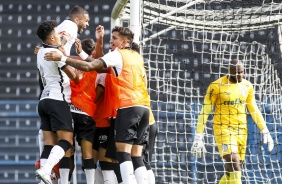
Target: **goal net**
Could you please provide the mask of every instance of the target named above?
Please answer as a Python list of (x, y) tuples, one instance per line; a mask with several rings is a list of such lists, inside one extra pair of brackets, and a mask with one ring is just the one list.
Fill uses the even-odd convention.
[[(237, 58), (243, 62), (245, 69), (245, 78), (253, 83), (257, 103), (267, 123), (268, 128), (276, 145), (270, 153), (262, 143), (260, 131), (248, 114), (248, 143), (246, 156), (242, 168), (242, 182), (248, 184), (282, 183), (281, 174), (282, 149), (281, 94), (281, 68), (282, 28), (280, 24), (282, 20), (282, 4), (280, 0), (172, 0), (141, 0), (141, 16), (142, 38), (141, 42), (145, 63), (148, 73), (149, 92), (151, 97), (151, 105), (154, 115), (159, 127), (159, 132), (156, 139), (155, 148), (151, 165), (156, 176), (156, 183), (218, 183), (224, 173), (223, 163), (214, 140), (212, 129), (212, 112), (209, 118), (205, 131), (205, 145), (207, 152), (200, 160), (192, 156), (191, 151), (197, 119), (208, 85), (213, 81), (227, 74), (228, 65), (231, 58)], [(130, 8), (129, 1), (124, 0), (125, 4), (118, 17), (124, 25), (129, 25)]]

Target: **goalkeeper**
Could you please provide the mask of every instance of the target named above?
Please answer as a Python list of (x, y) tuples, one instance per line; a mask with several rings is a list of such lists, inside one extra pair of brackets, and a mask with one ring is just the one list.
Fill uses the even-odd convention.
[(214, 106), (213, 131), (215, 139), (220, 155), (225, 160), (225, 170), (226, 172), (220, 180), (219, 184), (241, 184), (241, 164), (244, 159), (246, 150), (248, 130), (247, 127), (247, 115), (246, 108), (247, 108), (253, 119), (261, 131), (263, 138), (263, 142), (268, 144), (268, 151), (270, 152), (274, 146), (273, 141), (263, 117), (256, 104), (252, 83), (243, 78), (244, 72), (243, 63), (236, 59), (230, 61), (229, 70), (229, 75), (220, 78), (209, 85), (198, 120), (197, 127), (191, 152), (196, 157), (201, 157), (201, 153), (205, 151), (203, 136), (204, 129), (209, 115)]

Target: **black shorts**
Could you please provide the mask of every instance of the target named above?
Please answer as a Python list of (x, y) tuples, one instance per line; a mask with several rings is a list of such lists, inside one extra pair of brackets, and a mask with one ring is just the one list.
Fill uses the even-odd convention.
[(66, 130), (72, 132), (73, 132), (72, 121), (72, 117), (68, 103), (64, 101), (62, 101), (51, 99), (44, 99), (39, 101), (38, 108), (38, 112), (40, 116), (41, 120), (41, 125), (40, 129), (44, 131), (51, 131), (55, 132), (59, 130)]
[(117, 115), (115, 125), (115, 131), (116, 135), (115, 138), (115, 142), (120, 142), (130, 144), (141, 145), (146, 144), (148, 135), (147, 128), (149, 125), (149, 109), (145, 107), (137, 106), (132, 106), (134, 107), (130, 107), (117, 110)]
[(84, 139), (92, 143), (93, 143), (95, 131), (95, 122), (90, 116), (83, 114), (76, 113), (72, 112), (72, 115), (74, 123), (74, 132), (76, 136), (76, 139), (79, 145), (81, 146), (81, 140)]
[(109, 139), (110, 127), (96, 127), (95, 136), (94, 134), (93, 148), (94, 150), (99, 151), (99, 148), (102, 148), (107, 149), (107, 147)]
[(108, 139), (108, 143), (106, 151), (105, 157), (112, 159), (117, 160), (116, 155), (116, 151), (115, 138), (114, 140), (115, 136), (115, 119), (113, 118), (111, 118), (110, 126), (110, 130)]

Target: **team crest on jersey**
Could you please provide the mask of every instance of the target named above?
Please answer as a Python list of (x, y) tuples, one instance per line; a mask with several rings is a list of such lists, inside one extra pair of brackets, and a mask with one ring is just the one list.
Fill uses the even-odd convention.
[(247, 96), (247, 90), (244, 88), (242, 88), (241, 91), (241, 95), (243, 96)]
[(226, 144), (222, 144), (222, 151), (224, 152), (228, 150), (228, 145)]

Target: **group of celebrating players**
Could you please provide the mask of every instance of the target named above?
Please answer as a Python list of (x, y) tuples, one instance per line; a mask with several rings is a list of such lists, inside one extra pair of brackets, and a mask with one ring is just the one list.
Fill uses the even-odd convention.
[[(129, 28), (117, 26), (112, 29), (112, 35), (110, 41), (110, 52), (104, 55), (103, 48), (104, 27), (100, 25), (96, 27), (96, 42), (91, 38), (80, 40), (76, 37), (84, 31), (89, 25), (89, 12), (80, 6), (76, 6), (70, 11), (69, 18), (58, 25), (55, 21), (49, 20), (42, 22), (37, 29), (37, 35), (42, 41), (42, 47), (36, 47), (34, 51), (37, 56), (37, 66), (40, 78), (41, 93), (38, 106), (38, 110), (41, 120), (41, 126), (39, 132), (40, 160), (37, 164), (36, 176), (40, 179), (42, 183), (49, 184), (55, 183), (66, 184), (70, 183), (72, 172), (75, 166), (74, 159), (74, 143), (75, 139), (81, 148), (82, 156), (82, 167), (85, 173), (87, 184), (100, 183), (110, 184), (119, 183), (129, 184), (140, 183), (155, 183), (155, 178), (150, 165), (155, 137), (157, 132), (157, 127), (150, 106), (150, 98), (147, 91), (147, 81), (143, 58), (139, 55), (139, 46), (133, 42), (134, 33)], [(75, 42), (77, 56), (70, 56), (71, 47)]]
[[(39, 72), (42, 92), (38, 106), (38, 110), (41, 120), (41, 125), (39, 133), (40, 147), (40, 161), (37, 165), (36, 175), (44, 184), (51, 184), (58, 181), (62, 184), (69, 184), (75, 163), (73, 157), (74, 137), (81, 148), (82, 156), (82, 167), (85, 173), (87, 184), (99, 183), (112, 184), (118, 183), (129, 184), (155, 184), (155, 178), (150, 165), (157, 128), (150, 106), (150, 98), (147, 91), (147, 79), (143, 59), (139, 53), (139, 46), (133, 42), (134, 34), (129, 28), (117, 26), (113, 28), (110, 42), (109, 53), (103, 54), (103, 46), (104, 28), (100, 25), (96, 27), (96, 42), (91, 38), (80, 40), (76, 38), (89, 26), (89, 14), (83, 7), (76, 6), (70, 11), (69, 18), (57, 26), (56, 22), (51, 20), (42, 22), (37, 29), (37, 35), (42, 41), (42, 46), (35, 49), (37, 56), (37, 65)], [(252, 84), (243, 78), (244, 70), (243, 63), (237, 59), (232, 59), (229, 64), (229, 73), (209, 85), (199, 117), (191, 152), (196, 157), (200, 157), (205, 150), (203, 139), (203, 133), (209, 115), (214, 107), (214, 118), (213, 123), (214, 135), (220, 156), (224, 159), (225, 167), (225, 173), (219, 182), (221, 184), (241, 184), (241, 165), (245, 156), (247, 144), (247, 108), (263, 136), (263, 142), (268, 144), (268, 152), (273, 149), (274, 143), (261, 113), (256, 104)], [(70, 56), (70, 49), (75, 42), (77, 56)]]

